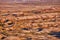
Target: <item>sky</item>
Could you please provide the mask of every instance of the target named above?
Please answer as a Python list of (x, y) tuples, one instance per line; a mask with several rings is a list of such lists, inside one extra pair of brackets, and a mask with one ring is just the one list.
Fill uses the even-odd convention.
[(44, 3), (42, 2), (50, 3), (54, 3), (52, 2), (56, 3), (60, 3), (60, 0), (0, 0), (0, 3), (37, 3), (35, 2), (40, 3)]

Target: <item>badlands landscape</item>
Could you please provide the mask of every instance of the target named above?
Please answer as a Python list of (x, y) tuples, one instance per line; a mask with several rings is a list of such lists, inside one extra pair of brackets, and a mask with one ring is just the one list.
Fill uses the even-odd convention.
[(55, 0), (47, 1), (48, 0), (44, 1), (44, 0), (43, 1), (37, 0), (39, 1), (33, 0), (35, 1), (26, 1), (22, 0), (24, 1), (21, 1), (17, 0), (19, 1), (15, 0), (16, 1), (8, 0), (10, 1), (6, 0), (2, 0), (4, 1), (0, 0), (0, 40), (60, 40), (60, 2), (59, 4), (60, 0), (57, 0), (53, 1)]

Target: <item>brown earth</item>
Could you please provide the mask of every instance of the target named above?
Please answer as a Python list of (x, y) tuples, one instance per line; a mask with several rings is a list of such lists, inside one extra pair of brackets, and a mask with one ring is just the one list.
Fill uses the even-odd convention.
[(60, 37), (56, 37), (55, 35), (50, 35), (51, 32), (60, 32), (60, 5), (30, 5), (26, 4), (28, 5), (22, 4), (0, 4), (0, 40), (60, 40)]

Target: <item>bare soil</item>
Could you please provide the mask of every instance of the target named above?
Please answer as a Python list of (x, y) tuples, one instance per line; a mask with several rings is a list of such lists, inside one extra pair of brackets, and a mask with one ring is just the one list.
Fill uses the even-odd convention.
[(32, 5), (30, 4), (31, 5), (26, 4), (28, 5), (24, 4), (0, 4), (0, 40), (60, 40), (60, 5)]

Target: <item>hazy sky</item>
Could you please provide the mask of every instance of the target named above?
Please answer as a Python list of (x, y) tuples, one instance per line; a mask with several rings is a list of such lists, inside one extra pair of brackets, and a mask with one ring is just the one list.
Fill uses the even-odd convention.
[(60, 0), (0, 0), (0, 3), (30, 3), (41, 2), (51, 2), (60, 3)]

